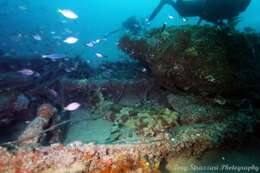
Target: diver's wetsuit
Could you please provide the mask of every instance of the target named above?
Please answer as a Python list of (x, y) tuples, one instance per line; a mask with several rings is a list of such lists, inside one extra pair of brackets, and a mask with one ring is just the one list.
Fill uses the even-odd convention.
[(153, 20), (157, 15), (159, 13), (163, 6), (167, 4), (171, 6), (183, 17), (197, 16), (197, 15), (202, 13), (203, 9), (206, 4), (206, 1), (208, 0), (178, 0), (175, 2), (172, 0), (161, 0), (160, 4), (157, 7), (153, 12), (149, 18), (149, 20)]
[(245, 11), (249, 4), (250, 4), (251, 0), (207, 0), (206, 6), (203, 13), (200, 17), (204, 19), (212, 22), (215, 23), (222, 20), (226, 19), (231, 20), (235, 17), (239, 15), (241, 12)]
[(183, 17), (193, 17), (197, 16), (205, 20), (218, 24), (218, 22), (224, 19), (231, 19), (239, 15), (239, 13), (244, 11), (247, 7), (250, 4), (251, 0), (179, 0), (175, 1), (171, 0), (161, 0), (160, 4), (158, 5), (149, 18), (150, 21), (154, 19), (160, 11), (161, 10), (163, 6), (167, 4), (171, 6)]

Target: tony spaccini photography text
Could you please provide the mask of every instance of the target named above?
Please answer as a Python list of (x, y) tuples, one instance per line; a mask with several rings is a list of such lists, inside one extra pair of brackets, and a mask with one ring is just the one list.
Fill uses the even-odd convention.
[(200, 165), (192, 164), (188, 166), (186, 165), (184, 166), (180, 165), (176, 165), (174, 168), (174, 170), (179, 171), (199, 171), (197, 172), (204, 171), (209, 171), (215, 172), (213, 171), (223, 172), (221, 171), (226, 172), (259, 172), (260, 170), (259, 166), (254, 165), (256, 164), (248, 165), (242, 165), (228, 164), (210, 165)]

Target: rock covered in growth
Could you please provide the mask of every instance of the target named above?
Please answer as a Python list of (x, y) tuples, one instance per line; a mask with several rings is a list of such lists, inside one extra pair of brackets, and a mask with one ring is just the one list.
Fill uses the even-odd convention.
[(244, 110), (239, 111), (218, 105), (207, 102), (196, 97), (180, 95), (176, 95), (170, 94), (168, 97), (168, 101), (172, 108), (179, 112), (179, 123), (173, 131), (173, 139), (175, 146), (175, 154), (180, 154), (190, 156), (201, 156), (202, 153), (210, 149), (215, 148), (222, 146), (226, 144), (230, 145), (235, 144), (239, 142), (247, 141), (249, 136), (254, 132), (254, 127), (257, 127), (257, 122), (259, 121), (259, 117), (257, 117), (255, 112), (248, 111)]
[(16, 111), (20, 111), (28, 109), (28, 108), (30, 101), (25, 95), (21, 94), (17, 97), (16, 103), (15, 101), (14, 106), (14, 110)]
[[(200, 156), (207, 150), (221, 146), (227, 142), (229, 145), (233, 141), (245, 139), (252, 133), (257, 121), (259, 121), (259, 116), (255, 116), (252, 112), (242, 112), (233, 111), (217, 105), (207, 104), (194, 97), (189, 96), (169, 95), (168, 100), (169, 104), (174, 110), (161, 106), (140, 105), (128, 106), (116, 104), (112, 106), (110, 110), (115, 116), (113, 121), (120, 126), (128, 127), (145, 139), (130, 142), (126, 140), (126, 144), (120, 145), (98, 145), (90, 144), (86, 145), (79, 142), (75, 142), (65, 147), (61, 145), (54, 144), (50, 147), (37, 147), (33, 150), (19, 151), (14, 154), (10, 154), (4, 149), (0, 147), (0, 172), (76, 172), (139, 172), (152, 172), (159, 173), (159, 166), (162, 159), (170, 159), (181, 155), (188, 156)], [(40, 114), (40, 110), (37, 115), (41, 118), (46, 112)], [(28, 133), (30, 138), (32, 134)], [(34, 134), (37, 130), (33, 130)]]
[(255, 113), (249, 111), (232, 109), (224, 106), (212, 103), (196, 97), (181, 95), (175, 95), (171, 94), (167, 96), (169, 104), (174, 110), (161, 106), (149, 106), (145, 105), (133, 106), (126, 106), (122, 105), (112, 110), (114, 116), (113, 121), (120, 127), (127, 128), (132, 133), (131, 136), (137, 135), (138, 137), (145, 138), (152, 138), (162, 134), (168, 133), (171, 135), (173, 144), (172, 149), (172, 153), (173, 157), (178, 155), (193, 156), (201, 156), (206, 151), (227, 144), (234, 144), (240, 141), (247, 140), (248, 136), (254, 133), (254, 128), (256, 127), (259, 120)]
[(48, 119), (52, 118), (57, 112), (57, 109), (50, 104), (45, 103), (47, 104), (43, 104), (38, 108), (37, 112), (37, 116)]
[(4, 94), (0, 94), (0, 127), (3, 126), (3, 127), (12, 123), (13, 123), (18, 120), (21, 120), (28, 117), (29, 113), (30, 99), (25, 95), (21, 93), (17, 92), (13, 92), (13, 93)]
[(159, 167), (162, 159), (167, 157), (170, 152), (171, 152), (172, 146), (169, 136), (161, 136), (155, 139), (157, 140), (151, 142), (149, 141), (137, 144), (117, 145), (103, 145), (85, 144), (75, 143), (65, 147), (60, 144), (55, 144), (49, 147), (37, 147), (34, 151), (28, 150), (21, 150), (16, 153), (12, 154), (5, 149), (0, 147), (0, 172), (17, 173), (59, 173), (64, 172), (77, 173), (81, 172), (88, 173), (129, 173), (133, 172), (152, 173), (160, 173)]
[(43, 132), (48, 125), (51, 119), (57, 112), (56, 108), (49, 104), (43, 104), (38, 108), (37, 113), (37, 117), (31, 122), (30, 123), (25, 130), (19, 137), (19, 145), (25, 147), (29, 145), (38, 145), (40, 141), (43, 138), (44, 134)]
[(116, 122), (120, 125), (128, 128), (132, 130), (138, 135), (146, 137), (153, 137), (158, 135), (159, 134), (167, 132), (178, 125), (178, 113), (174, 111), (169, 110), (168, 108), (160, 107), (155, 107), (146, 106), (144, 107), (122, 107), (122, 109), (115, 115), (116, 117)]
[(260, 39), (258, 35), (254, 33), (243, 33), (232, 31), (219, 29), (215, 27), (205, 26), (187, 26), (171, 27), (162, 32), (161, 29), (155, 29), (148, 32), (141, 38), (134, 37), (129, 35), (122, 37), (120, 41), (119, 47), (131, 56), (138, 60), (144, 65), (148, 67), (161, 85), (168, 89), (177, 88), (192, 93), (203, 96), (233, 96), (235, 97), (240, 96), (256, 95), (255, 92), (259, 93), (259, 88), (260, 74), (259, 70), (260, 64)]
[(205, 101), (202, 99), (193, 96), (181, 95), (177, 95), (169, 94), (167, 97), (169, 105), (182, 116), (179, 117), (179, 122), (183, 125), (191, 125), (197, 123), (215, 123), (221, 121), (231, 115), (235, 112), (235, 110), (224, 106), (225, 105), (219, 105), (215, 100), (211, 101)]

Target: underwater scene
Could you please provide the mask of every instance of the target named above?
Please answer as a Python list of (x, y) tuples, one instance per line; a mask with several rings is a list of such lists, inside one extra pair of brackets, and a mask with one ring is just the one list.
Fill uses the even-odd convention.
[(239, 173), (260, 172), (260, 0), (75, 0), (0, 0), (0, 173), (210, 173)]

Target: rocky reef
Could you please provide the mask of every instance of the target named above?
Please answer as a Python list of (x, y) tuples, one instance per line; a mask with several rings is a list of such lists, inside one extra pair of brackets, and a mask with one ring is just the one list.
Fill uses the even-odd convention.
[(104, 112), (105, 117), (114, 122), (114, 127), (111, 133), (112, 135), (121, 130), (121, 136), (117, 140), (127, 143), (126, 136), (123, 135), (123, 129), (127, 127), (128, 131), (127, 136), (132, 136), (136, 135), (144, 139), (152, 139), (163, 134), (169, 134), (174, 145), (170, 154), (175, 157), (180, 154), (184, 154), (187, 156), (201, 156), (205, 151), (225, 145), (231, 145), (235, 143), (241, 143), (254, 133), (257, 122), (260, 118), (256, 110), (242, 109), (238, 110), (227, 108), (217, 105), (211, 104), (207, 102), (201, 102), (201, 100), (193, 96), (186, 96), (169, 94), (168, 97), (169, 108), (164, 106), (148, 105), (136, 105), (130, 106), (114, 104), (108, 112)]
[[(11, 124), (14, 124), (18, 122), (31, 120), (36, 115), (36, 111), (39, 106), (44, 103), (50, 103), (58, 107), (61, 107), (62, 98), (64, 94), (62, 90), (60, 80), (67, 78), (72, 79), (85, 78), (89, 77), (92, 72), (92, 70), (86, 62), (84, 62), (78, 58), (66, 59), (59, 59), (54, 61), (49, 59), (44, 59), (40, 57), (14, 57), (12, 58), (1, 58), (0, 65), (0, 127), (5, 127)], [(32, 71), (33, 74), (28, 76), (21, 74), (19, 70), (25, 70)]]
[[(84, 60), (69, 58), (54, 61), (36, 58), (25, 59), (21, 58), (1, 60), (0, 69), (0, 127), (6, 127), (0, 134), (17, 133), (13, 138), (1, 139), (0, 156), (0, 172), (20, 173), (35, 172), (69, 172), (73, 173), (82, 172), (127, 172), (131, 173), (135, 172), (160, 173), (172, 162), (180, 157), (193, 158), (201, 157), (205, 152), (221, 147), (227, 147), (245, 144), (252, 137), (259, 139), (260, 125), (259, 93), (260, 41), (258, 33), (250, 32), (239, 32), (232, 30), (225, 30), (209, 26), (188, 26), (170, 27), (164, 30), (154, 29), (141, 36), (125, 35), (120, 41), (119, 47), (131, 56), (141, 62), (131, 61), (112, 63), (105, 63), (97, 69), (90, 67)], [(63, 141), (69, 127), (82, 121), (91, 124), (90, 118), (105, 121), (110, 124), (102, 144), (89, 143), (84, 144), (78, 140), (68, 144)], [(81, 104), (78, 112), (83, 112), (79, 118), (73, 118), (76, 114), (64, 111), (64, 106), (75, 101)], [(23, 76), (18, 72), (22, 69), (31, 69), (40, 75)], [(18, 133), (14, 130), (18, 123), (23, 124)], [(81, 136), (82, 129), (78, 129), (77, 136)], [(97, 135), (97, 131), (90, 131)]]
[(178, 89), (190, 93), (201, 96), (213, 97), (244, 98), (251, 98), (259, 100), (259, 91), (260, 71), (258, 70), (260, 66), (260, 39), (259, 35), (253, 32), (239, 32), (232, 30), (219, 28), (211, 26), (198, 26), (184, 25), (186, 26), (169, 27), (163, 31), (160, 29), (154, 29), (145, 33), (143, 37), (137, 37), (130, 35), (126, 35), (121, 38), (119, 46), (123, 51), (139, 61), (150, 70), (155, 77), (158, 84), (170, 90)]

